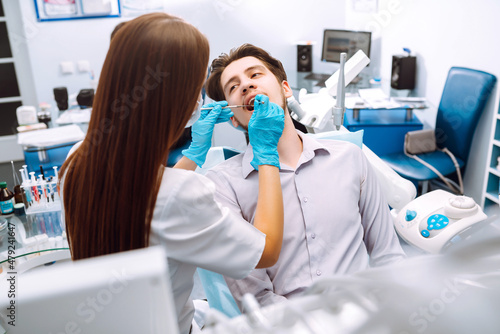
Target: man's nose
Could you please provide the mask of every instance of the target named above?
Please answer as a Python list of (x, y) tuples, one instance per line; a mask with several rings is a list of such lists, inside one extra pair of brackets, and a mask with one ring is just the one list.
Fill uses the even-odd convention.
[(254, 89), (256, 88), (254, 84), (250, 83), (246, 83), (248, 84), (244, 84), (242, 92), (245, 93), (247, 93), (249, 89)]

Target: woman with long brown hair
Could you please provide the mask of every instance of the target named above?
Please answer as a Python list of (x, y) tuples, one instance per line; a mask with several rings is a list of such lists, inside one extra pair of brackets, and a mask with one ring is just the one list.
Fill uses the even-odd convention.
[[(245, 277), (252, 269), (272, 266), (278, 259), (281, 247), (283, 230), (283, 205), (278, 167), (276, 145), (283, 129), (283, 111), (268, 103), (259, 104), (249, 130), (250, 136), (266, 137), (267, 143), (256, 143), (262, 146), (255, 158), (259, 176), (259, 198), (255, 213), (254, 228), (236, 214), (218, 204), (214, 199), (215, 185), (203, 176), (183, 169), (195, 169), (196, 163), (185, 156), (174, 169), (165, 167), (170, 148), (181, 135), (196, 106), (206, 75), (209, 58), (209, 45), (207, 39), (195, 27), (179, 18), (163, 13), (154, 13), (141, 16), (124, 24), (113, 38), (101, 72), (87, 134), (84, 140), (68, 158), (62, 167), (60, 188), (68, 237), (72, 256), (75, 260), (146, 247), (150, 245), (161, 245), (165, 248), (178, 319), (181, 333), (189, 333), (194, 310), (190, 296), (196, 266), (237, 278)], [(231, 115), (224, 103), (215, 103), (193, 126), (193, 145), (198, 145), (210, 137), (215, 123), (228, 120)], [(193, 146), (186, 156), (192, 156), (193, 151), (202, 157), (206, 150)]]

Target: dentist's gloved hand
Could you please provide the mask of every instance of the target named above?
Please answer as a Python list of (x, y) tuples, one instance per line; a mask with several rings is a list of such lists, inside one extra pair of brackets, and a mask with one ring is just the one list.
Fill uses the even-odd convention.
[(182, 154), (194, 162), (200, 167), (204, 164), (208, 152), (211, 146), (212, 137), (215, 124), (226, 122), (233, 116), (233, 112), (228, 108), (223, 108), (228, 105), (227, 101), (220, 101), (204, 105), (202, 108), (213, 108), (208, 110), (201, 110), (200, 118), (192, 125), (192, 141), (188, 149), (183, 150)]
[(259, 165), (271, 165), (280, 168), (277, 146), (279, 140), (282, 134), (284, 127), (284, 112), (282, 108), (276, 104), (269, 102), (268, 96), (259, 94), (255, 99), (255, 108), (248, 125), (249, 141), (253, 148), (253, 159), (250, 164), (257, 170)]

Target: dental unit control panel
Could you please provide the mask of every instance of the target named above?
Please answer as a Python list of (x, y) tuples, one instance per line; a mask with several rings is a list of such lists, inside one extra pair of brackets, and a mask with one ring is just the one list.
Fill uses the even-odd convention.
[(472, 198), (465, 196), (458, 196), (442, 190), (436, 190), (420, 196), (408, 204), (398, 212), (395, 222), (395, 228), (399, 235), (407, 242), (425, 251), (432, 253), (438, 253), (456, 240), (458, 240), (474, 225), (487, 219), (487, 216), (482, 211)]

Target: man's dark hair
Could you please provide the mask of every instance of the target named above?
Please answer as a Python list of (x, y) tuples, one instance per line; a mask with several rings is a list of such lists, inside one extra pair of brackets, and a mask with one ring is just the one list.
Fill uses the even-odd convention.
[(210, 98), (216, 101), (221, 101), (226, 99), (220, 82), (222, 73), (229, 64), (239, 59), (246, 57), (254, 57), (262, 61), (267, 68), (274, 74), (279, 83), (287, 79), (286, 73), (281, 62), (275, 58), (274, 58), (266, 51), (251, 44), (244, 44), (239, 47), (232, 49), (229, 54), (222, 54), (212, 62), (210, 70), (210, 75), (205, 85), (207, 94)]

